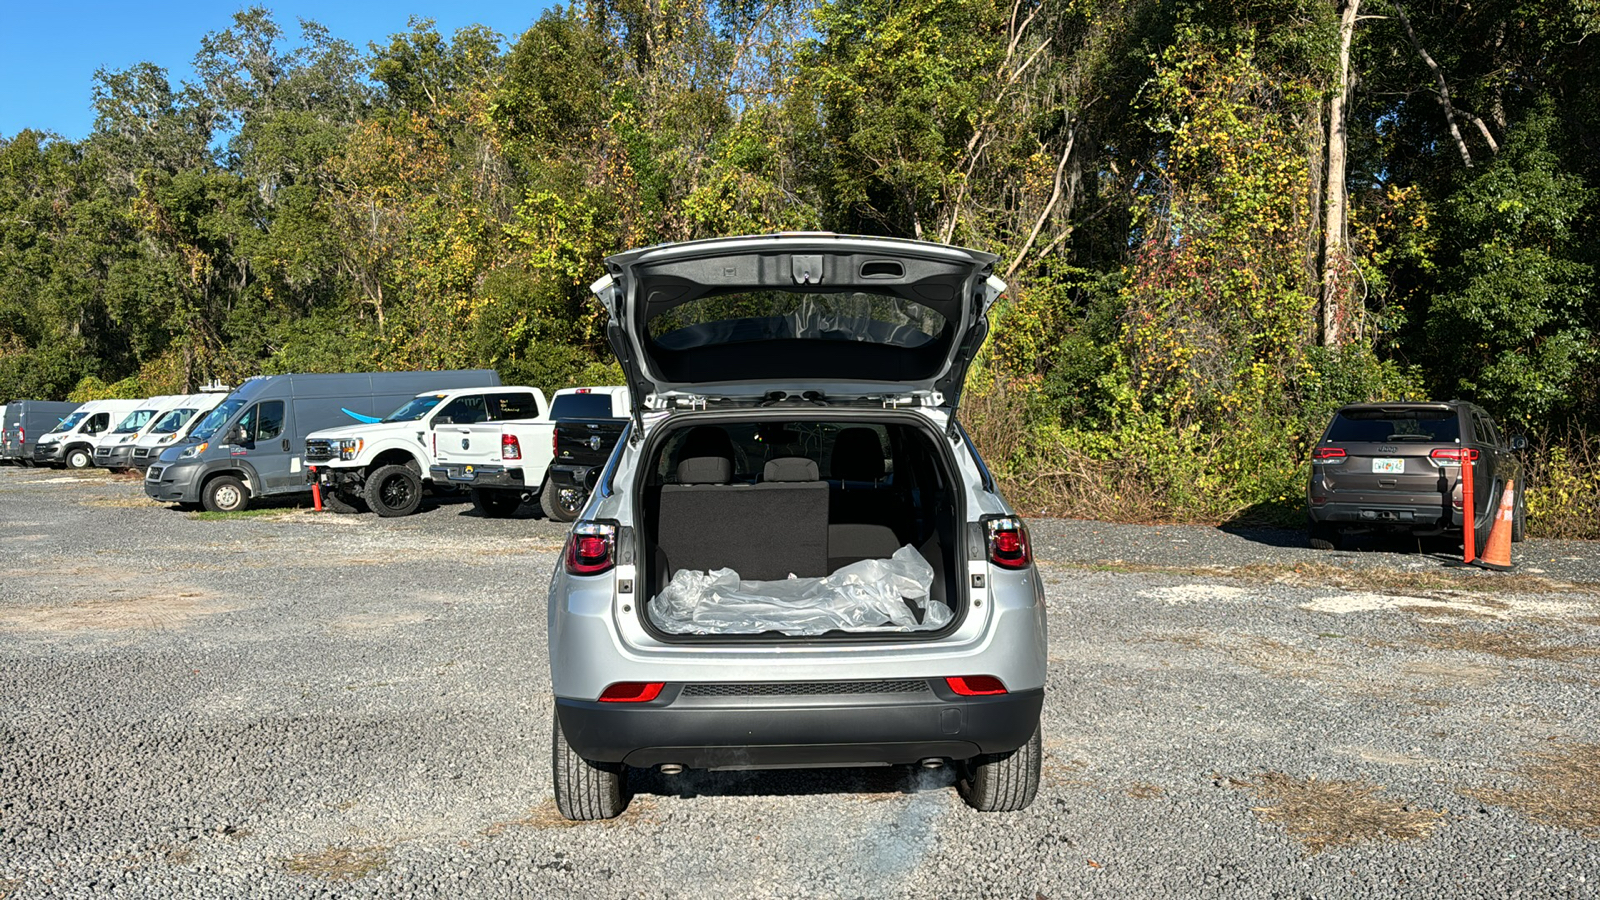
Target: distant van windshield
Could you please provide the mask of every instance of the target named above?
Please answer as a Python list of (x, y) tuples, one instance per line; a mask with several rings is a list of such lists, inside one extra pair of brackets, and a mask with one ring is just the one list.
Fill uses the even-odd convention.
[(146, 424), (155, 415), (155, 410), (147, 409), (133, 411), (121, 421), (112, 434), (128, 434), (136, 432)]
[(71, 414), (56, 427), (51, 433), (57, 433), (69, 431), (85, 418), (88, 414), (87, 412), (79, 411)]
[(1359, 443), (1380, 443), (1402, 441), (1440, 442), (1455, 442), (1459, 437), (1459, 422), (1455, 411), (1446, 409), (1429, 409), (1407, 410), (1378, 409), (1374, 410), (1348, 410), (1337, 415), (1330, 426), (1326, 440), (1336, 442)]
[(176, 409), (168, 412), (150, 428), (150, 433), (157, 434), (166, 434), (174, 432), (181, 428), (195, 413), (196, 409)]
[(203, 441), (208, 439), (240, 410), (246, 404), (243, 399), (230, 398), (214, 409), (204, 418), (191, 435), (194, 440)]

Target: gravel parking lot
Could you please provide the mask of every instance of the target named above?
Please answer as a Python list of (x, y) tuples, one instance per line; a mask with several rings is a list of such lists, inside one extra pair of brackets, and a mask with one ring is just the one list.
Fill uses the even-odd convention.
[(1052, 665), (1045, 710), (1045, 775), (1038, 801), (1023, 814), (978, 815), (959, 803), (947, 773), (886, 769), (637, 776), (635, 803), (620, 820), (574, 826), (557, 815), (550, 792), (544, 593), (564, 529), (541, 519), (481, 520), (465, 502), (443, 502), (407, 519), (317, 514), (296, 507), (212, 520), (149, 503), (132, 479), (0, 468), (0, 898), (393, 896), (774, 897), (1600, 897), (1600, 546), (1575, 541), (1522, 543), (1510, 575), (1452, 568), (1441, 551), (1366, 541), (1349, 553), (1315, 554), (1296, 533), (1037, 521), (1033, 537), (1049, 592)]

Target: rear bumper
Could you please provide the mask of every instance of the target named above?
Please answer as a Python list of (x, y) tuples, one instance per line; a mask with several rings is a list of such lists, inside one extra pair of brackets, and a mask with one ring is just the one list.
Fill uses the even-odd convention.
[(564, 487), (571, 487), (587, 489), (588, 485), (587, 481), (590, 473), (596, 467), (590, 466), (564, 465), (553, 465), (548, 468), (548, 476), (552, 484)]
[(1312, 503), (1308, 507), (1311, 519), (1319, 523), (1379, 526), (1410, 526), (1422, 528), (1446, 527), (1460, 524), (1460, 514), (1446, 506), (1447, 500), (1440, 495), (1429, 495), (1412, 499), (1393, 495), (1380, 498), (1328, 501), (1321, 504)]
[(904, 690), (906, 682), (894, 682), (894, 692), (864, 693), (717, 695), (717, 690), (782, 689), (792, 685), (696, 685), (697, 694), (681, 684), (667, 686), (657, 700), (646, 703), (604, 703), (556, 698), (563, 734), (577, 753), (586, 759), (645, 767), (671, 762), (695, 768), (729, 769), (913, 763), (931, 757), (958, 759), (1013, 750), (1028, 742), (1040, 720), (1043, 689), (986, 697), (961, 697), (949, 692), (941, 679), (927, 679), (920, 690)]
[(522, 469), (488, 465), (446, 465), (430, 466), (430, 477), (437, 483), (449, 483), (471, 487), (493, 488), (522, 490), (526, 488)]

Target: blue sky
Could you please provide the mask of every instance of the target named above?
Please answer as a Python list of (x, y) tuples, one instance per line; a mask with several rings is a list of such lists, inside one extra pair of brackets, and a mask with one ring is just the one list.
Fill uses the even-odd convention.
[[(93, 129), (92, 84), (97, 68), (122, 69), (146, 60), (166, 68), (173, 85), (191, 76), (190, 64), (204, 34), (229, 27), (232, 15), (250, 3), (167, 0), (160, 2), (102, 2), (98, 0), (0, 0), (0, 137), (11, 137), (24, 128), (53, 131), (69, 139), (82, 139)], [(489, 0), (469, 5), (388, 0), (339, 0), (333, 3), (302, 0), (262, 0), (288, 36), (298, 36), (300, 18), (314, 19), (363, 51), (368, 43), (408, 29), (411, 14), (433, 19), (445, 35), (470, 24), (483, 24), (513, 40), (531, 25), (550, 0)]]

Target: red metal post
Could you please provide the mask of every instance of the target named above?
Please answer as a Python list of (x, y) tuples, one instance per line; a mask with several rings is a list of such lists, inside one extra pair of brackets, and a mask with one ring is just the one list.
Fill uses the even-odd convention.
[(1473, 462), (1470, 451), (1463, 450), (1460, 464), (1462, 472), (1461, 478), (1463, 502), (1464, 552), (1464, 563), (1471, 564), (1476, 557), (1475, 536), (1475, 511), (1473, 477)]
[(316, 466), (309, 467), (312, 478), (312, 490), (314, 502), (314, 509), (317, 511), (323, 511), (323, 506), (319, 479)]

